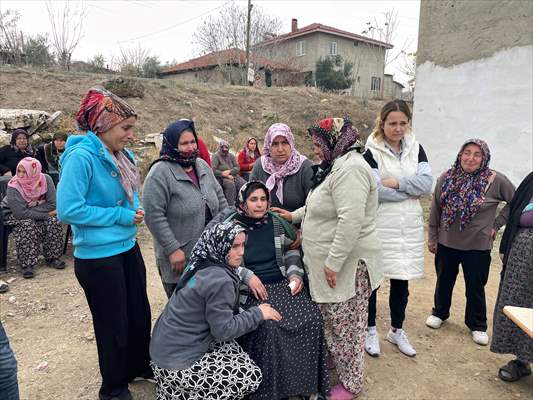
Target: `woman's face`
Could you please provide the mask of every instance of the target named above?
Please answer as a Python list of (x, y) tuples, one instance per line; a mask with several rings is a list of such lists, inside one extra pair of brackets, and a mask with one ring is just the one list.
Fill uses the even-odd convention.
[(190, 153), (196, 150), (197, 148), (197, 144), (193, 133), (192, 132), (187, 130), (182, 133), (179, 138), (177, 147), (180, 152), (186, 153)]
[(22, 165), (19, 165), (17, 168), (17, 175), (19, 178), (23, 178), (27, 177), (27, 175), (26, 171)]
[(104, 143), (108, 149), (114, 153), (121, 151), (134, 140), (134, 129), (137, 119), (133, 116), (122, 121), (118, 124), (114, 126), (110, 129), (104, 132), (99, 134), (99, 136)]
[(262, 218), (266, 214), (268, 206), (268, 202), (266, 192), (262, 189), (256, 189), (250, 194), (246, 200), (246, 212), (247, 216), (257, 219)]
[(383, 129), (385, 136), (385, 140), (390, 144), (398, 144), (407, 132), (409, 125), (409, 119), (403, 112), (399, 111), (391, 111), (387, 116), (383, 124)]
[(21, 150), (23, 150), (27, 148), (28, 144), (28, 138), (27, 136), (23, 134), (18, 134), (20, 135), (17, 135), (15, 142), (16, 147)]
[(55, 139), (54, 141), (54, 145), (57, 150), (62, 151), (63, 151), (65, 147), (66, 141), (62, 139)]
[(253, 152), (257, 149), (257, 142), (253, 139), (251, 139), (248, 143), (248, 149)]
[(462, 169), (467, 173), (473, 173), (479, 169), (483, 160), (483, 152), (481, 148), (476, 144), (471, 143), (466, 146), (462, 152), (460, 158), (460, 164)]
[(286, 137), (282, 136), (276, 136), (272, 142), (270, 153), (271, 157), (276, 164), (282, 165), (290, 158), (292, 151), (291, 147)]
[(320, 161), (324, 161), (325, 157), (324, 158), (324, 154), (320, 144), (317, 142), (313, 141), (313, 150), (314, 154)]
[(244, 232), (240, 232), (235, 238), (231, 247), (226, 257), (226, 260), (229, 266), (236, 268), (239, 267), (242, 263), (244, 252), (245, 246), (246, 236)]

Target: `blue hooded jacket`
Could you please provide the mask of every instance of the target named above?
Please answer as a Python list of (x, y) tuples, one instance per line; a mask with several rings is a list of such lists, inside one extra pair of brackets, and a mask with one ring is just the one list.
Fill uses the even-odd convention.
[(73, 135), (69, 137), (63, 154), (60, 159), (61, 169), (60, 181), (57, 192), (57, 208), (58, 218), (63, 222), (72, 226), (73, 234), (74, 256), (81, 259), (95, 259), (113, 256), (129, 250), (135, 245), (136, 239), (137, 227), (134, 223), (135, 212), (140, 206), (138, 192), (134, 193), (134, 204), (130, 203), (120, 181), (120, 173), (114, 161), (99, 138), (89, 130), (86, 135)]

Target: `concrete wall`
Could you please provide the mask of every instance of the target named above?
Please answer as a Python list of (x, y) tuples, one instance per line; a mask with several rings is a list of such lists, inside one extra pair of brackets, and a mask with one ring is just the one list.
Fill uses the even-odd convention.
[[(422, 0), (419, 45), (417, 56), (419, 63), (416, 74), (416, 87), (414, 101), (413, 129), (426, 150), (435, 175), (439, 175), (453, 163), (459, 148), (465, 140), (476, 136), (487, 142), (492, 152), (491, 167), (506, 175), (517, 185), (533, 168), (533, 64), (533, 1), (432, 1)], [(526, 19), (531, 23), (527, 28), (523, 23)]]
[(402, 99), (403, 94), (402, 89), (403, 91), (403, 86), (397, 82), (394, 81), (392, 75), (384, 75), (383, 99), (387, 100), (398, 99)]

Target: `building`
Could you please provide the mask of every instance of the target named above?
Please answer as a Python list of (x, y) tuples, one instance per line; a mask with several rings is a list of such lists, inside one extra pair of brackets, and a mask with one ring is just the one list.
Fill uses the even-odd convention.
[[(201, 82), (223, 84), (228, 83), (234, 85), (239, 85), (243, 84), (243, 77), (246, 78), (246, 52), (236, 48), (210, 53), (167, 68), (162, 69), (159, 75), (161, 78), (192, 82)], [(299, 78), (297, 71), (280, 62), (273, 61), (255, 54), (250, 53), (250, 61), (253, 65), (256, 73), (256, 82), (260, 85), (264, 83), (264, 67), (270, 65), (273, 71), (272, 80), (274, 86), (284, 86), (296, 84)]]
[(474, 137), (484, 139), (492, 150), (491, 167), (502, 172), (517, 185), (533, 168), (533, 2), (529, 0), (501, 0), (497, 1), (481, 0), (443, 0), (439, 1), (421, 0), (419, 32), (413, 126), (418, 138), (426, 149), (434, 173), (437, 177), (453, 163), (458, 149), (465, 140)]
[(283, 63), (301, 71), (306, 75), (307, 84), (313, 84), (316, 62), (321, 58), (336, 55), (341, 55), (343, 59), (353, 63), (354, 84), (351, 91), (352, 95), (363, 98), (382, 98), (384, 89), (384, 72), (385, 52), (394, 46), (390, 44), (321, 24), (315, 23), (299, 29), (297, 19), (292, 19), (292, 29), (289, 33), (273, 37), (253, 46), (254, 53)]
[(384, 74), (383, 87), (383, 99), (403, 99), (404, 95), (403, 90), (404, 92), (405, 86), (404, 85), (394, 80), (392, 74)]

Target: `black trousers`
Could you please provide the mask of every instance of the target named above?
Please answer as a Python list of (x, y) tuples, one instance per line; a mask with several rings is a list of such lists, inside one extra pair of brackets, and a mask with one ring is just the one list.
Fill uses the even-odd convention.
[(137, 243), (131, 250), (114, 256), (96, 259), (75, 259), (75, 274), (85, 293), (92, 316), (97, 346), (102, 383), (99, 394), (101, 400), (105, 400), (115, 396), (117, 397), (128, 391), (128, 383), (142, 373), (150, 370), (149, 347), (151, 323), (151, 312), (146, 290), (146, 270), (140, 250)]
[(443, 320), (448, 319), (451, 303), (453, 290), (459, 270), (459, 264), (462, 265), (464, 278), (466, 289), (466, 300), (465, 323), (470, 330), (475, 331), (486, 331), (487, 327), (486, 310), (485, 289), (484, 288), (488, 280), (491, 260), (490, 250), (460, 250), (447, 247), (441, 244), (438, 244), (435, 260), (435, 264), (437, 280), (434, 298), (434, 306), (432, 314)]
[[(389, 304), (391, 320), (391, 326), (397, 329), (402, 329), (403, 323), (405, 319), (405, 312), (408, 302), (409, 293), (407, 280), (401, 280), (391, 279), (390, 283)], [(380, 288), (376, 288), (372, 293), (369, 299), (368, 326), (376, 326), (377, 298), (377, 290)]]

